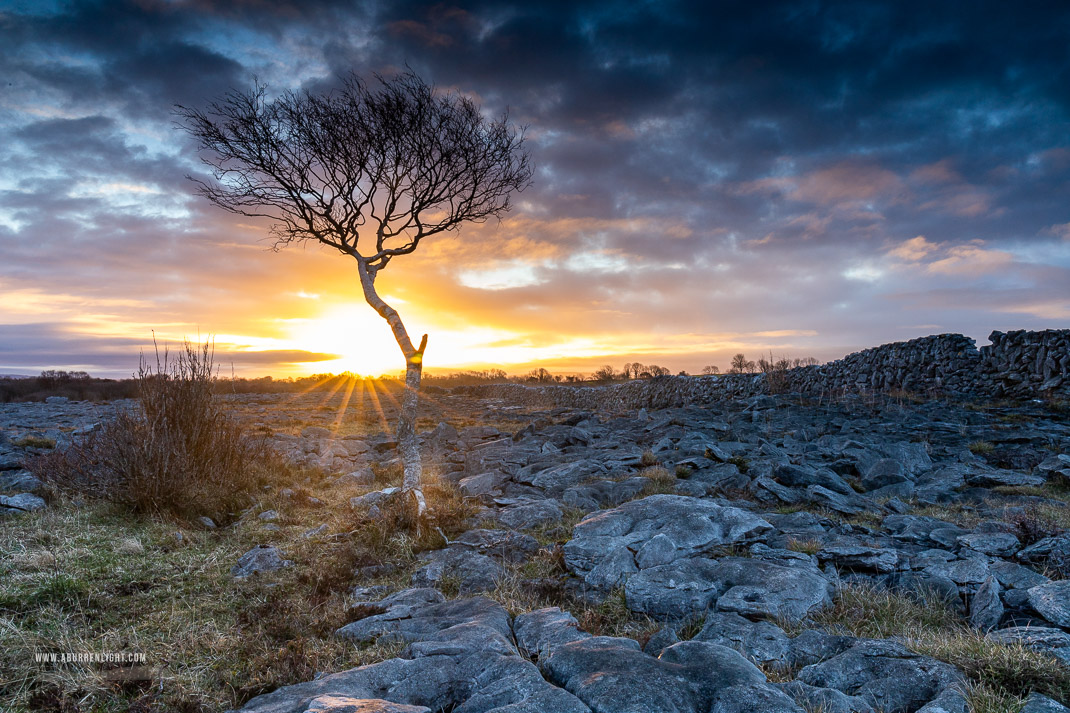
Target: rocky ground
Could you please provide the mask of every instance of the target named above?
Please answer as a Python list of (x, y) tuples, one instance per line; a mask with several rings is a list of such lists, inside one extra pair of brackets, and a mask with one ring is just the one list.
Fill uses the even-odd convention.
[[(1031, 402), (974, 405), (878, 398), (820, 402), (789, 396), (761, 396), (692, 407), (615, 414), (532, 409), (432, 393), (422, 434), (428, 474), (456, 486), (466, 501), (468, 524), (401, 574), (370, 563), (354, 571), (348, 621), (334, 636), (361, 646), (398, 642), (405, 645), (394, 658), (277, 689), (248, 701), (243, 710), (266, 712), (374, 711), (479, 713), (568, 712), (846, 711), (897, 713), (981, 710), (983, 689), (1014, 689), (1029, 713), (1066, 710), (1070, 700), (1070, 462), (1070, 419), (1060, 405)], [(235, 408), (288, 458), (331, 472), (315, 498), (326, 508), (347, 508), (374, 520), (390, 494), (377, 475), (396, 463), (387, 399), (356, 420), (318, 397), (232, 396)], [(0, 510), (14, 515), (45, 506), (32, 476), (20, 467), (30, 453), (90, 428), (107, 414), (89, 405), (53, 403), (4, 405), (0, 451)], [(289, 564), (285, 548), (270, 545), (278, 514), (266, 509), (245, 516), (264, 531), (264, 546), (251, 549), (233, 567), (235, 578), (270, 577)], [(576, 602), (646, 624), (625, 636), (585, 631)], [(523, 600), (559, 605), (523, 610), (506, 594), (511, 587), (544, 595)], [(911, 629), (895, 617), (924, 616), (943, 616), (937, 626)], [(336, 535), (326, 517), (317, 536)], [(1002, 660), (1022, 664), (1014, 680)]]

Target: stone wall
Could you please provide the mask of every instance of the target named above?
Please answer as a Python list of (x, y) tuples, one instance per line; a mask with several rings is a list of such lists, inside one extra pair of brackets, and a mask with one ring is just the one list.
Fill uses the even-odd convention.
[(972, 339), (960, 334), (941, 334), (874, 347), (822, 365), (795, 368), (769, 378), (765, 375), (734, 375), (687, 377), (664, 377), (600, 386), (532, 386), (505, 384), (464, 387), (456, 391), (484, 398), (495, 398), (520, 405), (618, 411), (642, 408), (661, 408), (755, 395), (772, 390), (833, 397), (855, 394), (902, 391), (922, 395), (978, 398), (1070, 396), (1070, 330), (1049, 330), (1034, 332), (1019, 330), (1006, 333), (994, 331), (990, 336), (991, 344), (978, 349)]
[(983, 364), (982, 383), (986, 392), (998, 396), (1036, 396), (1051, 392), (1058, 395), (1070, 395), (1070, 330), (1048, 330), (1036, 332), (1019, 330), (1010, 332), (993, 332), (990, 337), (991, 344), (980, 349)]

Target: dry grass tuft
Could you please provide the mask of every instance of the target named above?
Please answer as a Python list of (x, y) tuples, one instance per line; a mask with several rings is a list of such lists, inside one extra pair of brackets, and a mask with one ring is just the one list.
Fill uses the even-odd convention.
[(36, 435), (28, 435), (13, 441), (13, 445), (23, 448), (54, 449), (57, 445), (55, 440), (47, 437)]
[(787, 544), (787, 549), (798, 552), (810, 555), (815, 555), (822, 547), (822, 543), (815, 539), (808, 539), (802, 540), (794, 538), (790, 538)]
[(378, 559), (394, 560), (411, 558), (416, 553), (445, 547), (450, 539), (470, 529), (481, 508), (476, 500), (464, 497), (457, 487), (447, 481), (433, 481), (424, 484), (423, 491), (427, 506), (425, 518), (416, 517), (415, 502), (409, 494), (400, 490), (374, 506), (378, 513), (372, 516), (368, 509), (354, 511), (349, 518), (350, 535), (356, 551), (372, 564), (381, 564)]
[(246, 437), (241, 426), (224, 411), (213, 395), (213, 364), (209, 343), (197, 348), (187, 342), (182, 352), (172, 359), (166, 351), (153, 367), (143, 359), (138, 375), (138, 409), (121, 412), (85, 441), (61, 453), (56, 452), (39, 457), (30, 465), (35, 474), (55, 486), (87, 497), (121, 504), (141, 513), (170, 513), (187, 517), (206, 515), (223, 524), (233, 519), (237, 511), (249, 504), (249, 493), (253, 492), (281, 465), (267, 453), (262, 442)]
[(665, 468), (661, 466), (653, 466), (645, 468), (638, 475), (648, 479), (648, 484), (644, 487), (641, 495), (645, 497), (654, 494), (670, 494), (675, 492), (675, 488), (677, 481), (677, 477)]
[(579, 623), (579, 628), (595, 636), (626, 637), (636, 639), (642, 647), (661, 627), (660, 623), (644, 615), (635, 614), (628, 608), (623, 588), (618, 588), (607, 595), (600, 604), (592, 605), (584, 603), (571, 610)]

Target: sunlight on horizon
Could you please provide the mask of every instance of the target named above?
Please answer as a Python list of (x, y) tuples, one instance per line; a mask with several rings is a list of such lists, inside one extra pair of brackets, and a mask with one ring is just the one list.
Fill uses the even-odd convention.
[[(354, 303), (328, 309), (320, 317), (290, 321), (291, 337), (279, 341), (288, 348), (342, 355), (336, 360), (298, 363), (309, 373), (348, 371), (364, 375), (376, 375), (404, 371), (404, 358), (387, 322), (365, 304)], [(572, 339), (553, 344), (537, 345), (523, 333), (487, 327), (473, 327), (459, 330), (439, 329), (418, 319), (405, 320), (411, 341), (416, 345), (424, 333), (430, 334), (425, 363), (425, 369), (461, 368), (493, 364), (506, 366), (550, 359), (594, 357), (613, 351), (591, 339)]]

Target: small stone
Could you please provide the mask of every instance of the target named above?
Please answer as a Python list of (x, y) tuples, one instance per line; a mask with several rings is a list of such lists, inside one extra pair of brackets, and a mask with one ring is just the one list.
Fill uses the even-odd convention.
[(263, 512), (258, 515), (258, 519), (262, 521), (267, 522), (273, 521), (279, 519), (279, 514), (276, 510), (272, 509)]
[(145, 548), (139, 540), (135, 538), (127, 538), (120, 541), (116, 549), (119, 553), (126, 554), (140, 554), (144, 552)]
[(359, 470), (349, 472), (338, 477), (335, 481), (335, 485), (356, 486), (368, 486), (373, 484), (375, 480), (375, 473), (369, 468), (364, 468)]
[(260, 545), (248, 551), (240, 557), (237, 564), (231, 568), (231, 574), (238, 579), (245, 578), (259, 572), (273, 571), (285, 567), (292, 566), (293, 562), (288, 560), (284, 560), (277, 548), (267, 545)]

